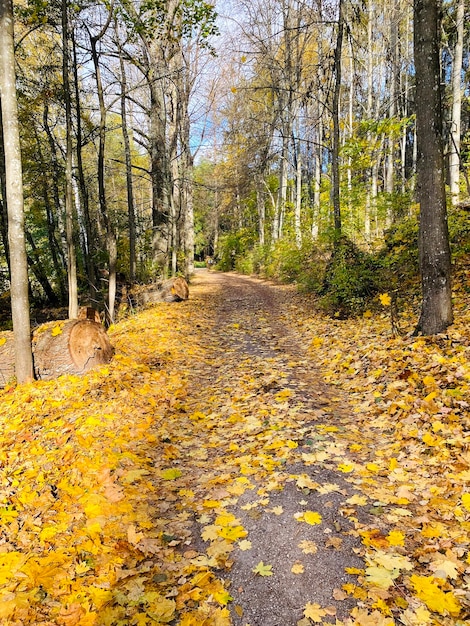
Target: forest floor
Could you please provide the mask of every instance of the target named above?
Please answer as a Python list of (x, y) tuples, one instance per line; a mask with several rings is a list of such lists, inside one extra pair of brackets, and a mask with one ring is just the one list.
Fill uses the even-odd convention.
[(446, 334), (431, 338), (392, 335), (388, 310), (355, 320), (332, 320), (316, 313), (312, 301), (290, 288), (232, 274), (198, 271), (190, 287), (190, 299), (184, 303), (159, 304), (128, 317), (108, 331), (117, 353), (109, 365), (86, 374), (3, 389), (0, 394), (0, 624), (9, 625), (103, 626), (176, 624), (183, 626), (283, 626), (327, 624), (342, 626), (420, 626), (469, 624), (470, 615), (470, 296), (462, 290), (456, 300), (456, 322)]

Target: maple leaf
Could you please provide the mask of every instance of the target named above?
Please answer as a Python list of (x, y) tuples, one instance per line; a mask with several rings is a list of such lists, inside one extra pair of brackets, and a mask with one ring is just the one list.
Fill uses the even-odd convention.
[(379, 297), (380, 301), (383, 306), (390, 306), (391, 302), (391, 298), (389, 294), (387, 293), (382, 293), (384, 294), (380, 294)]
[(399, 570), (390, 570), (383, 567), (375, 566), (370, 566), (372, 567), (367, 567), (365, 571), (366, 575), (366, 579), (369, 584), (379, 587), (383, 589), (387, 589), (393, 585), (395, 580), (400, 574)]
[(293, 574), (303, 574), (305, 569), (303, 564), (299, 562), (297, 562), (292, 566), (291, 571)]
[(296, 521), (305, 522), (310, 525), (317, 525), (322, 523), (322, 517), (320, 513), (312, 511), (304, 511), (306, 512), (297, 513), (294, 517), (298, 520)]
[(261, 560), (252, 571), (253, 572), (258, 575), (263, 577), (272, 576), (273, 574), (272, 569), (272, 565), (265, 564)]
[(298, 546), (302, 551), (305, 554), (313, 554), (317, 553), (318, 549), (318, 548), (317, 544), (313, 541), (309, 540), (302, 540), (298, 545)]
[(322, 623), (322, 618), (326, 616), (327, 614), (326, 610), (322, 609), (320, 604), (312, 603), (308, 602), (304, 609), (304, 617), (308, 618), (315, 623)]
[(404, 546), (405, 544), (404, 539), (405, 541), (405, 534), (400, 531), (395, 531), (397, 530), (393, 531), (389, 531), (391, 532), (386, 536), (387, 540), (391, 546)]
[(182, 476), (182, 471), (176, 468), (168, 468), (170, 469), (162, 470), (161, 473), (161, 477), (165, 480), (174, 480)]
[(354, 466), (350, 464), (344, 463), (342, 463), (338, 465), (338, 470), (344, 473), (349, 473), (353, 471), (354, 471)]
[(410, 581), (418, 596), (426, 605), (432, 611), (438, 612), (443, 615), (449, 614), (453, 616), (458, 616), (460, 612), (461, 607), (459, 602), (452, 592), (444, 592), (436, 583), (434, 577), (430, 577), (411, 575)]
[(462, 505), (467, 509), (465, 510), (470, 511), (470, 493), (464, 493), (462, 496)]
[(240, 550), (245, 551), (249, 550), (252, 548), (252, 544), (251, 541), (246, 540), (242, 540), (237, 544)]

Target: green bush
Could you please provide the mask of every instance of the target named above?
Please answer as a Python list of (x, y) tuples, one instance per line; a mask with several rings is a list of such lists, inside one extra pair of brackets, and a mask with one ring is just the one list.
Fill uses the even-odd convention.
[(336, 315), (344, 318), (363, 313), (368, 308), (370, 301), (380, 290), (380, 284), (377, 265), (372, 256), (362, 251), (347, 238), (343, 237), (334, 246), (330, 259), (326, 267), (322, 287), (318, 292), (320, 296), (320, 305), (327, 313)]

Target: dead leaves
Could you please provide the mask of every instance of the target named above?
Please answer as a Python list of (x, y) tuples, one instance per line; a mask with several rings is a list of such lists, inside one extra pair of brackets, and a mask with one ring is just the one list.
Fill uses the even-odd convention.
[[(386, 333), (386, 321), (370, 317), (354, 325), (315, 319), (313, 336), (301, 311), (289, 321), (310, 340), (312, 359), (320, 365), (325, 379), (349, 392), (353, 405), (347, 416), (319, 410), (302, 419), (297, 412), (295, 389), (289, 387), (278, 361), (268, 358), (261, 364), (250, 357), (235, 362), (227, 353), (216, 359), (207, 349), (213, 318), (188, 302), (187, 308), (159, 307), (122, 322), (111, 331), (118, 350), (112, 365), (80, 378), (73, 376), (2, 391), (0, 395), (0, 532), (0, 620), (6, 624), (50, 622), (65, 626), (179, 624), (185, 626), (228, 626), (231, 595), (215, 572), (231, 566), (237, 551), (248, 552), (254, 548), (243, 522), (229, 511), (239, 497), (250, 495), (242, 509), (255, 519), (262, 513), (280, 519), (287, 514), (281, 505), (273, 506), (273, 496), (289, 481), (305, 496), (339, 498), (339, 517), (347, 517), (363, 546), (364, 567), (345, 572), (355, 580), (333, 590), (331, 599), (339, 603), (350, 597), (360, 605), (341, 621), (333, 608), (310, 601), (298, 615), (304, 625), (336, 622), (340, 626), (426, 626), (464, 624), (469, 612), (470, 539), (469, 370), (468, 328), (456, 326), (447, 336), (434, 339), (390, 338)], [(305, 502), (293, 519), (300, 532), (322, 532), (325, 540), (315, 541), (299, 534), (294, 545), (298, 552), (286, 566), (291, 579), (300, 582), (320, 547), (341, 552), (343, 539), (329, 530), (315, 504)], [(253, 576), (272, 581), (277, 573), (267, 554), (252, 569)], [(355, 489), (348, 494), (338, 478), (321, 483), (310, 470), (319, 467), (338, 473)], [(193, 544), (194, 519), (200, 523), (203, 554)], [(283, 471), (290, 461), (301, 463), (304, 470), (293, 476)], [(195, 309), (201, 318), (201, 332), (194, 332)], [(373, 521), (358, 522), (363, 512)]]

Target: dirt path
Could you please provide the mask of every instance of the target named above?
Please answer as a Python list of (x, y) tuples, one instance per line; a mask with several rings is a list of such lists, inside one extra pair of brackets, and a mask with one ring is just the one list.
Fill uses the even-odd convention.
[[(208, 448), (202, 454), (204, 462), (237, 474), (239, 489), (232, 489), (228, 509), (246, 532), (226, 559), (227, 571), (223, 573), (234, 601), (230, 605), (233, 623), (242, 626), (293, 626), (302, 620), (307, 604), (318, 605), (324, 623), (335, 623), (335, 618), (345, 619), (353, 606), (341, 586), (356, 579), (344, 571), (346, 567), (364, 567), (359, 557), (360, 541), (354, 526), (359, 523), (347, 502), (355, 492), (338, 469), (348, 444), (358, 436), (346, 433), (342, 445), (332, 436), (342, 431), (341, 416), (347, 416), (348, 409), (334, 391), (325, 386), (301, 339), (288, 323), (296, 311), (295, 299), (289, 288), (275, 287), (252, 278), (200, 271), (191, 286), (192, 306), (212, 307), (213, 326), (204, 343), (204, 350), (189, 379), (190, 406), (185, 409), (211, 418)], [(197, 521), (196, 532), (208, 541), (196, 540), (194, 546), (210, 555), (214, 554), (211, 532), (203, 529), (213, 519), (203, 511)], [(213, 492), (204, 494), (206, 498), (227, 497), (223, 475), (218, 481), (212, 477)], [(194, 463), (194, 450), (189, 450), (184, 463)], [(265, 576), (252, 572), (262, 562), (269, 570), (260, 570)]]

